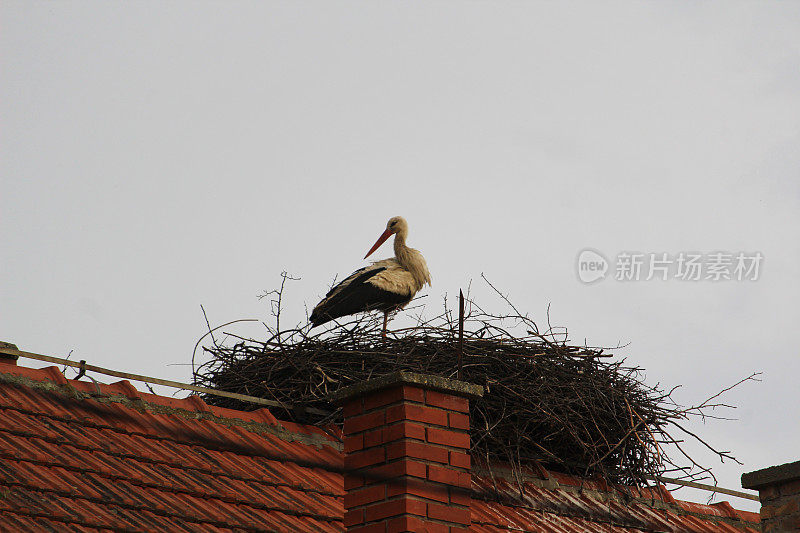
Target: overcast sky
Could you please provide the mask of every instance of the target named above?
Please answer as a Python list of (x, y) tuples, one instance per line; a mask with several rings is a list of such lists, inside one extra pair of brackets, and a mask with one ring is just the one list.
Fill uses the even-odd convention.
[[(277, 286), (283, 269), (302, 279), (287, 288), (285, 319), (298, 322), (325, 292), (334, 275), (349, 275), (394, 214), (410, 221), (410, 244), (424, 253), (435, 282), (424, 302), (437, 311), (442, 298), (473, 282), (473, 294), (485, 307), (502, 312), (503, 304), (479, 278), (482, 272), (541, 324), (550, 303), (552, 322), (568, 327), (575, 342), (597, 345), (629, 344), (617, 353), (647, 370), (649, 384), (682, 385), (675, 398), (695, 403), (755, 371), (763, 372), (762, 383), (747, 383), (725, 395), (738, 421), (695, 423), (692, 428), (745, 463), (716, 466), (721, 485), (738, 489), (740, 473), (797, 459), (800, 436), (798, 390), (800, 210), (800, 2), (611, 3), (461, 2), (3, 2), (0, 6), (0, 133), (2, 196), (0, 227), (0, 338), (27, 350), (165, 378), (189, 380), (192, 348), (204, 331), (203, 304), (213, 325), (240, 318), (269, 319), (269, 304), (256, 295)], [(614, 262), (623, 253), (762, 253), (758, 280), (616, 280)], [(598, 251), (611, 263), (606, 278), (587, 285), (576, 275), (577, 256), (585, 247)], [(737, 508), (758, 509), (758, 503), (732, 499)], [(388, 244), (375, 257), (392, 254)]]

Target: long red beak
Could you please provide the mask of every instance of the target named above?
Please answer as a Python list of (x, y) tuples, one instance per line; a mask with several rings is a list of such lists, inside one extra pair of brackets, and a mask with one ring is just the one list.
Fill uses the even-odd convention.
[(387, 229), (378, 239), (372, 247), (367, 253), (364, 258), (365, 260), (369, 256), (383, 244), (392, 234), (391, 230)]

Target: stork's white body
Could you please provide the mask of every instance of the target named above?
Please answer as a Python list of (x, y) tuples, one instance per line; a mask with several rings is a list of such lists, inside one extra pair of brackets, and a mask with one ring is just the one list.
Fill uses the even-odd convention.
[(405, 242), (408, 232), (407, 222), (401, 217), (393, 217), (387, 224), (387, 229), (367, 255), (368, 256), (393, 234), (395, 235), (394, 244), (395, 257), (375, 262), (368, 266), (356, 271), (330, 290), (326, 296), (314, 309), (310, 318), (311, 323), (316, 326), (339, 317), (363, 311), (380, 310), (384, 312), (384, 332), (388, 313), (403, 307), (419, 292), (425, 284), (431, 285), (431, 278), (424, 258), (420, 252), (407, 246)]

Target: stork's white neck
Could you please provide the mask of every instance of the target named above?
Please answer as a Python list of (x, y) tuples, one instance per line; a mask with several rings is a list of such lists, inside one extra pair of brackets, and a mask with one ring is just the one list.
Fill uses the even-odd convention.
[(409, 269), (410, 263), (412, 259), (409, 248), (406, 244), (406, 236), (404, 232), (397, 232), (395, 236), (393, 244), (396, 259), (404, 268)]
[(403, 268), (410, 272), (417, 284), (416, 290), (418, 291), (426, 283), (431, 284), (430, 276), (424, 259), (418, 251), (408, 247), (405, 242), (406, 236), (405, 231), (396, 233), (393, 245), (396, 259)]

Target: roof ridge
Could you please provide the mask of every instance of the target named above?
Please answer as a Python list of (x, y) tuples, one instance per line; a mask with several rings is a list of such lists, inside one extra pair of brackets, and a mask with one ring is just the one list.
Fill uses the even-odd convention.
[[(492, 481), (497, 479), (511, 485), (516, 485), (513, 475), (520, 475), (524, 483), (530, 483), (540, 488), (551, 490), (558, 490), (579, 494), (587, 494), (615, 501), (625, 506), (631, 501), (635, 501), (652, 509), (670, 510), (678, 514), (724, 522), (733, 525), (759, 523), (758, 514), (736, 509), (726, 500), (710, 504), (706, 504), (676, 500), (663, 485), (643, 488), (605, 483), (606, 489), (597, 488), (598, 481), (580, 478), (559, 472), (546, 471), (539, 465), (544, 474), (551, 474), (547, 479), (540, 478), (525, 470), (513, 472), (509, 466), (493, 465), (488, 469), (484, 466), (475, 465), (472, 472)], [(510, 499), (509, 494), (491, 490), (474, 491), (473, 498), (496, 502), (502, 504)], [(532, 503), (518, 498), (512, 503), (516, 505)], [(577, 481), (573, 484), (563, 482), (564, 478)], [(649, 492), (652, 496), (643, 495), (644, 491)], [(709, 512), (705, 513), (700, 510), (706, 508)], [(548, 512), (555, 512), (551, 509), (544, 509)], [(503, 477), (509, 474), (513, 477)], [(658, 498), (654, 495), (658, 491)]]
[[(238, 427), (257, 434), (272, 434), (286, 441), (295, 441), (314, 446), (330, 446), (337, 450), (341, 450), (341, 444), (329, 433), (317, 427), (279, 421), (265, 408), (254, 411), (241, 411), (207, 405), (200, 397), (193, 395), (185, 399), (176, 399), (138, 391), (127, 379), (113, 384), (93, 384), (65, 378), (55, 365), (41, 369), (0, 364), (0, 382), (30, 387), (35, 389), (58, 393), (80, 400), (92, 399), (101, 403), (115, 403), (142, 412), (149, 412), (157, 414), (176, 415), (188, 420), (204, 420), (218, 423), (227, 427)], [(257, 421), (259, 416), (265, 421)], [(130, 396), (135, 391), (136, 396)], [(304, 428), (308, 432), (301, 432)], [(91, 393), (94, 388), (97, 392)], [(138, 433), (127, 431), (132, 434)]]

